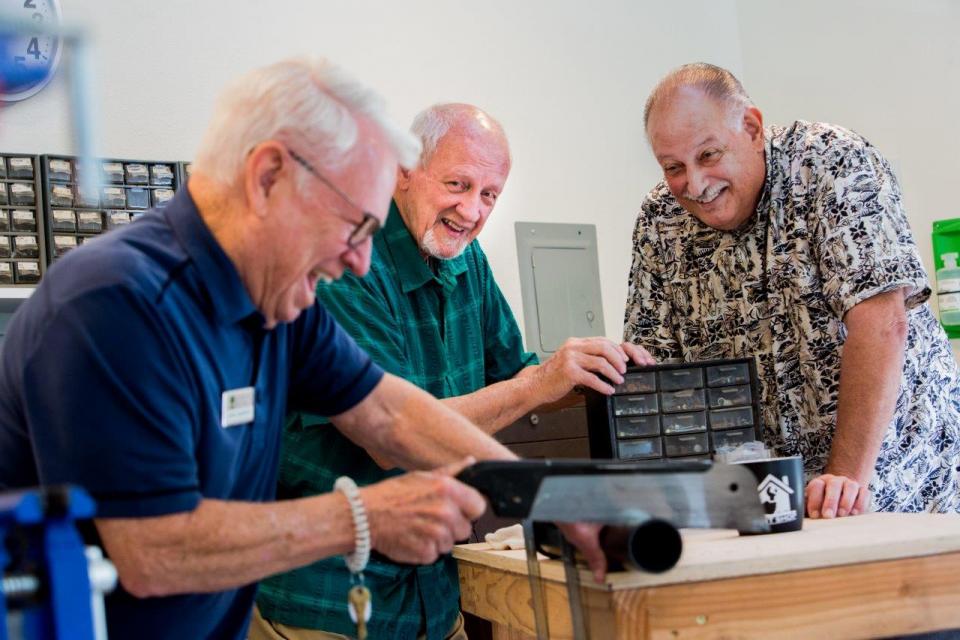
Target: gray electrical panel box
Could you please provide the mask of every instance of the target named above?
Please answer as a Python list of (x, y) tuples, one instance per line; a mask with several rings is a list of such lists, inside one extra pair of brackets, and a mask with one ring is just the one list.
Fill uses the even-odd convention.
[(542, 359), (551, 356), (568, 337), (605, 336), (601, 297), (595, 225), (585, 224), (531, 223), (518, 221), (515, 225), (527, 349), (536, 352)]

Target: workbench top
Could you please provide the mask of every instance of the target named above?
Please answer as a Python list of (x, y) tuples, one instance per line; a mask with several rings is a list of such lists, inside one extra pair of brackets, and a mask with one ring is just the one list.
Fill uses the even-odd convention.
[[(805, 520), (801, 531), (741, 537), (735, 530), (715, 529), (685, 529), (681, 531), (684, 545), (682, 556), (676, 567), (662, 574), (653, 574), (636, 571), (622, 571), (608, 574), (605, 584), (597, 585), (586, 570), (581, 571), (581, 586), (604, 590), (616, 590), (723, 579), (923, 556), (960, 551), (960, 514), (910, 514), (875, 513), (830, 520)], [(458, 545), (452, 554), (460, 561), (495, 568), (511, 573), (527, 574), (525, 550), (494, 550), (486, 543)], [(540, 565), (541, 579), (564, 582), (561, 561), (542, 558)]]

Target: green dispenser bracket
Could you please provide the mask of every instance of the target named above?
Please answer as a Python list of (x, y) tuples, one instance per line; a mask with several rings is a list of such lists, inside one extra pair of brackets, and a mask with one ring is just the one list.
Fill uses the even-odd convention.
[(960, 276), (957, 272), (955, 258), (949, 254), (960, 254), (960, 218), (946, 220), (934, 221), (932, 239), (934, 260), (937, 279), (937, 291), (940, 304), (940, 318), (949, 339), (960, 339), (960, 309), (955, 309), (957, 300), (960, 300)]

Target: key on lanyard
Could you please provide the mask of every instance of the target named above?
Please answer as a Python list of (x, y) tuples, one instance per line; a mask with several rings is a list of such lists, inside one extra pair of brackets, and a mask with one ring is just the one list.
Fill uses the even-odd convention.
[(357, 624), (357, 640), (366, 640), (367, 636), (367, 632), (366, 623), (370, 620), (372, 613), (371, 595), (369, 589), (362, 584), (357, 584), (350, 589), (348, 593), (348, 610), (351, 620)]

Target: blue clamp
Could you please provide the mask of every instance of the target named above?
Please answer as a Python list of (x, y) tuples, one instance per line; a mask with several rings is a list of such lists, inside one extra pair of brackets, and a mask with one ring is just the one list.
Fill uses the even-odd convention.
[[(56, 486), (0, 494), (0, 576), (12, 569), (17, 575), (4, 578), (4, 588), (0, 590), (0, 640), (7, 640), (7, 591), (20, 589), (23, 593), (9, 595), (28, 596), (22, 607), (24, 637), (42, 640), (94, 640), (94, 626), (91, 608), (91, 590), (84, 544), (74, 522), (91, 518), (95, 512), (95, 503), (83, 489), (69, 486)], [(7, 552), (12, 548), (16, 557)]]

